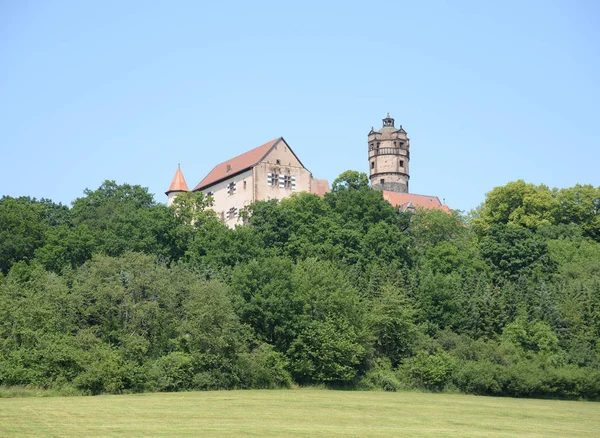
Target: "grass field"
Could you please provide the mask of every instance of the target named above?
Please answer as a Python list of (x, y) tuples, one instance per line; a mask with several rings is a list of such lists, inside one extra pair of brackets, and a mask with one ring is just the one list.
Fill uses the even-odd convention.
[(0, 399), (0, 436), (76, 436), (80, 437), (99, 436), (367, 436), (377, 437), (400, 436), (600, 436), (600, 403), (534, 400), (404, 392), (396, 393), (298, 389), (294, 390), (199, 392), (86, 397), (36, 397)]

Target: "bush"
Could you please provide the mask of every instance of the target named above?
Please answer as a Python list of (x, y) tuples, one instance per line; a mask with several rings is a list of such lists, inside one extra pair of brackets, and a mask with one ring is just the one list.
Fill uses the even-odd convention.
[(265, 389), (278, 388), (288, 388), (292, 385), (292, 380), (289, 373), (286, 369), (287, 363), (282, 354), (274, 350), (272, 346), (263, 343), (250, 352), (241, 354), (238, 363), (241, 375), (240, 380), (245, 388)]
[(399, 368), (399, 372), (410, 379), (410, 382), (413, 386), (436, 391), (441, 391), (450, 380), (454, 366), (454, 360), (445, 352), (440, 350), (433, 354), (429, 354), (421, 350), (415, 357), (409, 359)]
[(403, 388), (403, 386), (400, 380), (392, 368), (391, 361), (385, 358), (381, 358), (371, 367), (359, 381), (357, 385), (358, 389), (371, 390), (375, 390), (380, 389), (386, 391), (394, 392)]
[(177, 391), (190, 389), (192, 385), (193, 374), (192, 357), (188, 354), (181, 352), (172, 352), (167, 355), (162, 357), (155, 361), (151, 368), (149, 375), (150, 379), (149, 385), (153, 390), (164, 391)]
[(453, 381), (460, 391), (467, 393), (479, 395), (498, 395), (502, 394), (504, 386), (504, 368), (489, 361), (473, 362), (475, 361), (466, 361), (459, 364), (455, 369), (453, 375)]

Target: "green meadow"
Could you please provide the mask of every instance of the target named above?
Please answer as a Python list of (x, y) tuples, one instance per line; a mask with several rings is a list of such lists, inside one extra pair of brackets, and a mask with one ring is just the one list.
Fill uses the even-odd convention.
[(161, 393), (126, 395), (106, 395), (91, 397), (21, 397), (0, 399), (0, 436), (38, 437), (43, 436), (208, 436), (370, 436), (374, 437), (411, 436), (600, 436), (600, 403), (585, 402), (484, 397), (480, 396), (401, 392), (338, 391), (315, 389)]

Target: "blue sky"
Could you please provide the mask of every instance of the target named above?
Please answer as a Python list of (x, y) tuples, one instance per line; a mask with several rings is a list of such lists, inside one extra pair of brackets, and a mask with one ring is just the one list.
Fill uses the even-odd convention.
[(66, 204), (108, 179), (146, 186), (161, 202), (179, 163), (192, 188), (218, 163), (282, 135), (314, 176), (332, 180), (347, 168), (368, 172), (366, 133), (389, 112), (411, 137), (411, 192), (440, 196), (453, 208), (468, 210), (477, 206), (493, 187), (518, 179), (565, 188), (581, 182), (600, 186), (600, 3), (595, 1), (550, 1), (297, 2), (105, 1), (100, 2), (0, 0), (0, 195), (45, 197)]

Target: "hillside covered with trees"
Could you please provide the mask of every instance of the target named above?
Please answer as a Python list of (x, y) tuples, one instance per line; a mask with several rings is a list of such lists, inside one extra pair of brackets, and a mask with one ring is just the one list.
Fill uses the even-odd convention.
[(349, 171), (340, 175), (325, 198), (302, 192), (281, 201), (257, 202), (245, 214), (246, 226), (229, 229), (206, 207), (209, 200), (194, 192), (183, 195), (168, 209), (142, 187), (108, 181), (96, 190), (88, 190), (69, 207), (46, 200), (4, 197), (0, 201), (0, 384), (65, 389), (88, 394), (202, 389), (267, 388), (321, 384), (336, 387), (395, 390), (410, 388), (525, 397), (600, 398), (600, 189), (586, 184), (559, 190), (518, 181), (493, 189), (476, 211), (467, 216), (436, 211), (400, 213), (369, 187), (365, 174)]

